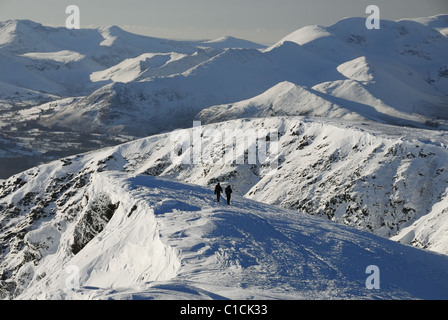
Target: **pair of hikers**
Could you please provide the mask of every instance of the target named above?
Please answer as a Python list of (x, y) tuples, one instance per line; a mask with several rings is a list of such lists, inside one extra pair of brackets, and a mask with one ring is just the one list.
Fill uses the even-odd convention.
[[(214, 192), (217, 196), (217, 202), (220, 202), (220, 195), (223, 191), (223, 190), (219, 182), (218, 183), (215, 187), (215, 191)], [(227, 199), (227, 204), (230, 205), (230, 202), (232, 190), (230, 185), (228, 185), (225, 189), (225, 191)]]

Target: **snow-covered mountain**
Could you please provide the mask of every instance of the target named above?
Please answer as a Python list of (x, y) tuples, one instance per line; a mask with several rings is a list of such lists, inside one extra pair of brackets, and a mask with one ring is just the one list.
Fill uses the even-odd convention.
[[(129, 114), (122, 119), (135, 120), (140, 107), (127, 112), (124, 105), (107, 106), (109, 97), (116, 94), (113, 83), (136, 83), (136, 97), (129, 97), (129, 93), (119, 93), (118, 101), (138, 100), (147, 95), (141, 92), (139, 81), (154, 78), (162, 78), (184, 72), (212, 58), (227, 48), (234, 46), (241, 48), (266, 48), (252, 42), (231, 37), (225, 37), (212, 41), (178, 41), (135, 35), (114, 26), (91, 29), (71, 30), (49, 27), (27, 20), (8, 20), (0, 23), (0, 141), (0, 176), (4, 178), (45, 161), (134, 139), (130, 134), (138, 133), (139, 137), (160, 130), (143, 122), (149, 120), (144, 117), (139, 129), (133, 130), (121, 123), (111, 129), (103, 130), (118, 113), (122, 112)], [(84, 124), (85, 130), (72, 126), (75, 122)], [(92, 106), (83, 111), (78, 108), (87, 104)], [(48, 137), (61, 137), (56, 139)]]
[[(179, 41), (142, 36), (129, 33), (115, 26), (92, 29), (70, 30), (62, 27), (58, 28), (50, 27), (27, 20), (9, 20), (0, 22), (0, 64), (2, 72), (0, 76), (0, 83), (14, 87), (15, 92), (26, 94), (31, 90), (63, 97), (88, 94), (108, 83), (111, 79), (98, 76), (98, 72), (107, 73), (106, 70), (115, 66), (119, 68), (125, 62), (125, 68), (130, 66), (124, 61), (129, 59), (138, 60), (139, 56), (151, 54), (156, 64), (164, 58), (159, 55), (175, 54), (192, 55), (196, 53), (200, 47), (222, 49), (234, 44), (246, 48), (264, 47), (254, 43), (229, 37), (215, 41)], [(9, 96), (7, 91), (2, 93), (1, 99), (12, 99), (15, 95)], [(152, 69), (155, 65), (150, 62), (144, 65), (144, 69)], [(196, 64), (202, 61), (197, 59)]]
[[(448, 53), (448, 38), (441, 32), (447, 24), (447, 15), (439, 15), (432, 18), (383, 22), (381, 30), (366, 30), (364, 18), (347, 18), (330, 27), (312, 26), (299, 29), (266, 50), (258, 49), (250, 43), (229, 38), (214, 41), (186, 42), (158, 39), (134, 35), (115, 27), (74, 31), (63, 28), (50, 28), (28, 21), (8, 21), (2, 23), (0, 52), (5, 56), (4, 68), (10, 68), (11, 72), (2, 73), (1, 81), (8, 85), (8, 98), (13, 99), (16, 91), (19, 95), (37, 91), (48, 100), (55, 100), (47, 94), (63, 95), (72, 94), (83, 95), (83, 99), (52, 114), (43, 114), (40, 123), (49, 128), (63, 128), (67, 130), (82, 123), (85, 130), (104, 132), (110, 128), (110, 132), (143, 136), (178, 127), (188, 127), (198, 112), (215, 105), (225, 104), (224, 108), (233, 110), (226, 116), (222, 106), (212, 108), (208, 114), (219, 113), (219, 119), (249, 113), (229, 107), (257, 100), (253, 115), (268, 114), (269, 101), (260, 102), (260, 95), (269, 96), (283, 82), (290, 82), (311, 94), (306, 97), (284, 102), (289, 110), (274, 107), (276, 116), (291, 114), (317, 116), (338, 116), (414, 126), (442, 126), (447, 118), (448, 84), (446, 57)], [(216, 43), (248, 45), (242, 49), (221, 49)], [(167, 112), (174, 125), (167, 128), (158, 115)], [(324, 104), (311, 110), (308, 99), (313, 95)], [(209, 44), (208, 50), (198, 48)]]
[[(365, 19), (347, 18), (329, 27), (311, 26), (297, 30), (269, 48), (229, 37), (211, 41), (175, 41), (132, 35), (117, 27), (79, 30), (46, 27), (28, 20), (0, 22), (0, 166), (0, 230), (0, 297), (9, 299), (108, 298), (212, 298), (284, 298), (448, 298), (447, 278), (448, 248), (447, 228), (448, 174), (447, 125), (448, 115), (447, 14), (433, 17), (382, 22), (381, 30), (366, 30)], [(212, 188), (219, 181), (234, 188), (234, 206), (215, 203)], [(381, 290), (366, 289), (366, 268), (373, 264), (381, 269)], [(191, 128), (194, 120), (201, 120), (204, 126)]]
[[(47, 118), (45, 125), (55, 124), (65, 127), (73, 126), (73, 119), (84, 122), (88, 121), (91, 128), (121, 127), (123, 132), (130, 133), (129, 123), (135, 130), (135, 121), (144, 121), (147, 134), (159, 131), (160, 119), (154, 117), (154, 113), (160, 114), (160, 109), (170, 113), (176, 127), (191, 125), (191, 119), (202, 110), (215, 105), (231, 110), (227, 118), (235, 116), (237, 112), (232, 107), (238, 100), (250, 100), (268, 90), (267, 97), (282, 82), (288, 81), (326, 101), (323, 106), (310, 111), (307, 98), (303, 100), (294, 98), (284, 103), (291, 107), (284, 114), (282, 108), (277, 108), (276, 115), (288, 115), (293, 108), (295, 115), (327, 116), (348, 115), (353, 118), (361, 118), (388, 123), (415, 126), (440, 125), (438, 119), (447, 120), (448, 84), (446, 58), (448, 51), (448, 39), (429, 23), (425, 24), (410, 20), (384, 21), (380, 30), (366, 30), (364, 18), (348, 18), (328, 27), (308, 27), (300, 29), (266, 50), (242, 49), (229, 49), (173, 77), (152, 77), (148, 80), (104, 87), (85, 98), (85, 105), (90, 105), (90, 110), (81, 112), (78, 104), (67, 108), (61, 113)], [(123, 105), (137, 114), (129, 117), (116, 117), (117, 109), (123, 109)], [(268, 113), (269, 100), (257, 105), (258, 113)], [(431, 18), (440, 25), (446, 24), (447, 17), (443, 15)], [(127, 64), (115, 67), (115, 72), (122, 71), (127, 74)], [(213, 108), (209, 113), (222, 112)], [(110, 98), (116, 95), (120, 100)], [(247, 111), (239, 112), (246, 115)]]
[[(437, 119), (447, 119), (448, 111), (447, 107), (448, 85), (446, 57), (448, 53), (447, 37), (439, 31), (442, 26), (447, 27), (448, 19), (445, 14), (426, 19), (391, 21), (384, 21), (380, 30), (372, 32), (363, 26), (365, 20), (360, 18), (345, 19), (330, 27), (312, 26), (297, 30), (266, 50), (265, 53), (272, 52), (289, 43), (289, 47), (293, 47), (290, 43), (298, 44), (308, 54), (301, 56), (307, 64), (313, 66), (308, 57), (309, 53), (326, 61), (325, 68), (326, 72), (306, 72), (308, 76), (324, 75), (317, 81), (308, 85), (303, 81), (296, 81), (292, 84), (277, 84), (259, 96), (242, 101), (217, 106), (204, 110), (200, 115), (203, 120), (209, 122), (242, 117), (278, 115), (303, 115), (357, 119), (367, 119), (387, 123), (412, 126), (437, 125)], [(303, 66), (297, 72), (304, 72)]]
[(112, 132), (139, 136), (143, 136), (190, 126), (196, 114), (206, 106), (213, 105), (218, 102), (232, 101), (236, 97), (240, 99), (257, 94), (257, 87), (267, 88), (277, 81), (272, 78), (280, 79), (279, 72), (274, 63), (256, 49), (226, 49), (225, 51), (194, 67), (185, 72), (167, 77), (152, 78), (136, 82), (123, 83), (118, 82), (105, 86), (91, 94), (51, 115), (42, 118), (40, 123), (49, 127), (55, 126), (62, 127), (79, 127), (88, 132)]
[[(403, 224), (403, 219), (413, 220), (423, 214), (423, 207), (430, 210), (432, 200), (437, 215), (447, 198), (438, 203), (438, 185), (446, 185), (447, 176), (440, 166), (446, 165), (447, 149), (439, 144), (428, 140), (441, 138), (433, 132), (414, 130), (404, 140), (394, 127), (373, 127), (299, 118), (251, 120), (239, 120), (202, 127), (203, 155), (215, 160), (210, 163), (182, 164), (193, 147), (177, 152), (174, 137), (194, 136), (196, 128), (146, 138), (118, 146), (59, 160), (28, 170), (5, 181), (0, 189), (1, 227), (0, 240), (1, 246), (0, 287), (2, 298), (31, 299), (250, 299), (447, 299), (448, 257), (404, 245), (372, 234), (306, 214), (244, 198), (245, 190), (251, 198), (261, 198), (268, 193), (273, 197), (288, 199), (293, 192), (298, 199), (309, 190), (318, 193), (340, 187), (339, 198), (329, 199), (325, 213), (360, 223), (363, 219), (374, 227), (382, 220), (389, 231)], [(205, 133), (225, 128), (246, 131), (256, 128), (277, 128), (282, 133), (278, 142), (282, 147), (279, 171), (272, 175), (264, 164), (219, 164), (220, 149), (210, 147), (217, 142)], [(231, 206), (217, 202), (212, 190), (217, 180), (232, 184), (234, 191)], [(369, 266), (379, 267), (378, 289), (367, 289), (366, 282), (371, 272)], [(435, 184), (431, 197), (410, 190), (430, 180)], [(363, 166), (356, 175), (347, 175), (348, 157), (351, 164)], [(309, 169), (323, 169), (321, 179)], [(321, 189), (308, 182), (320, 179)], [(377, 214), (387, 206), (390, 215)], [(276, 180), (265, 190), (267, 179)], [(238, 145), (244, 137), (236, 134)], [(437, 238), (446, 244), (446, 236)], [(274, 133), (267, 146), (274, 143)], [(325, 174), (332, 175), (334, 179), (326, 179)], [(292, 161), (298, 170), (291, 170)], [(340, 179), (348, 181), (341, 186)]]

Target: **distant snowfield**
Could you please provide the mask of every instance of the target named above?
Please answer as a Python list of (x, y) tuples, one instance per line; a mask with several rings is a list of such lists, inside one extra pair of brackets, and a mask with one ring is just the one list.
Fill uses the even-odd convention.
[(84, 58), (85, 56), (77, 52), (76, 52), (65, 50), (57, 52), (43, 52), (39, 53), (39, 52), (26, 53), (21, 55), (22, 57), (26, 57), (31, 59), (44, 60), (53, 60), (59, 62), (65, 63), (74, 62), (78, 61)]

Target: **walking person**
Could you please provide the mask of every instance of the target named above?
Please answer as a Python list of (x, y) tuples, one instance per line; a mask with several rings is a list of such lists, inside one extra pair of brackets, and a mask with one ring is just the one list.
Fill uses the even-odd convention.
[(230, 185), (228, 185), (225, 189), (225, 191), (227, 199), (227, 204), (230, 205), (230, 202), (232, 190)]
[(215, 187), (214, 193), (216, 194), (217, 198), (217, 202), (220, 202), (220, 195), (222, 191), (223, 193), (223, 190), (219, 182), (218, 183)]

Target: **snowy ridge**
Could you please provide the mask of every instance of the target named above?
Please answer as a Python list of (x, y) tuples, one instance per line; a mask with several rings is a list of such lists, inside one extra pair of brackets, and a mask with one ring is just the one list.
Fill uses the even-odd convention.
[[(204, 123), (211, 123), (243, 118), (260, 118), (274, 116), (301, 116), (305, 115), (329, 118), (335, 118), (358, 121), (372, 119), (376, 118), (376, 120), (385, 122), (392, 117), (382, 113), (375, 113), (365, 107), (361, 109), (355, 105), (351, 105), (343, 104), (339, 101), (327, 96), (316, 90), (296, 85), (287, 81), (278, 84), (260, 95), (252, 98), (234, 103), (215, 106), (202, 110), (198, 115), (199, 119)], [(400, 120), (405, 122), (406, 115), (402, 114)]]
[(198, 41), (192, 42), (200, 46), (201, 44), (205, 47), (210, 47), (218, 49), (235, 48), (241, 48), (260, 49), (264, 49), (267, 47), (260, 44), (245, 40), (236, 38), (231, 36), (225, 36), (220, 38), (211, 40)]
[(108, 69), (93, 73), (89, 76), (93, 82), (104, 81), (122, 82), (125, 83), (133, 81), (137, 81), (157, 77), (164, 77), (181, 73), (209, 59), (220, 51), (210, 49), (199, 49), (195, 54), (191, 55), (181, 54), (173, 52), (171, 53), (149, 53), (141, 55), (135, 58), (125, 60), (121, 63)]
[[(2, 266), (17, 264), (10, 280), (2, 283), (3, 290), (16, 283), (16, 299), (249, 299), (335, 299), (383, 298), (388, 299), (431, 298), (440, 299), (446, 298), (447, 289), (444, 281), (437, 280), (446, 277), (447, 258), (402, 245), (345, 227), (301, 214), (236, 197), (232, 206), (214, 203), (209, 189), (139, 175), (135, 176), (111, 171), (93, 173), (86, 189), (79, 188), (77, 197), (82, 195), (83, 200), (77, 204), (70, 199), (62, 209), (50, 218), (35, 221), (34, 230), (27, 233), (23, 240), (23, 256), (11, 251)], [(116, 210), (104, 229), (74, 255), (73, 249), (73, 232), (82, 220), (82, 215), (101, 197), (116, 205)], [(366, 267), (373, 264), (382, 266), (381, 291), (372, 291), (365, 288)], [(66, 275), (73, 267), (79, 274), (79, 287), (71, 288)], [(72, 221), (65, 219), (68, 212), (72, 215)], [(77, 211), (76, 206), (84, 209)]]
[[(74, 249), (74, 245), (80, 245), (77, 236), (82, 235), (85, 230), (77, 231), (82, 224), (82, 220), (70, 226), (64, 217), (58, 217), (43, 225), (37, 230), (27, 233), (25, 241), (32, 248), (40, 248), (46, 243), (53, 242), (53, 247), (39, 249), (42, 255), (49, 254), (42, 262), (39, 269), (31, 272), (28, 276), (49, 270), (67, 260), (67, 266), (73, 265), (78, 266), (81, 276), (79, 280), (84, 286), (105, 288), (137, 285), (144, 281), (148, 282), (169, 280), (175, 276), (180, 263), (175, 250), (161, 242), (152, 208), (142, 201), (135, 201), (127, 190), (123, 189), (124, 185), (114, 183), (104, 175), (92, 175), (90, 183), (91, 188), (84, 189), (82, 203), (86, 204), (84, 210), (99, 209), (116, 204), (116, 210), (99, 235), (90, 241), (78, 253), (79, 248)], [(38, 287), (43, 284), (37, 280), (37, 289), (33, 289), (33, 282), (30, 283), (29, 293), (24, 298), (36, 298), (40, 299), (49, 298), (65, 298), (60, 296), (52, 296), (52, 290), (65, 290), (67, 274), (65, 269), (61, 268), (46, 281), (42, 289)], [(121, 210), (132, 210), (127, 213)], [(66, 237), (75, 234), (74, 238)], [(130, 212), (134, 215), (130, 219)], [(133, 205), (137, 208), (132, 211)], [(128, 218), (127, 222), (122, 220)]]
[[(170, 160), (174, 146), (171, 133), (149, 137), (115, 147), (63, 159), (28, 170), (5, 181), (0, 189), (2, 274), (1, 291), (4, 298), (86, 299), (167, 298), (205, 299), (228, 298), (276, 298), (286, 299), (309, 298), (446, 298), (446, 274), (448, 259), (444, 256), (402, 245), (385, 239), (400, 230), (402, 236), (397, 240), (445, 253), (447, 239), (442, 237), (445, 213), (447, 173), (446, 168), (448, 153), (442, 132), (343, 122), (301, 118), (267, 118), (254, 120), (238, 120), (205, 126), (204, 130), (275, 128), (280, 132), (280, 166), (274, 175), (261, 164), (227, 165), (219, 162), (200, 165), (181, 164)], [(216, 181), (232, 184), (234, 191), (233, 205), (216, 204), (212, 190)], [(381, 266), (381, 291), (370, 291), (365, 288), (365, 268), (369, 265)], [(68, 289), (66, 268), (76, 266), (80, 276), (80, 289)], [(220, 149), (208, 148), (215, 141), (204, 136), (203, 148), (212, 152), (212, 158), (219, 159)], [(439, 219), (426, 232), (420, 228), (435, 215)], [(320, 214), (335, 221), (346, 223), (349, 227), (300, 212)], [(188, 150), (183, 150), (180, 157), (188, 155)], [(188, 130), (179, 135), (186, 138)], [(266, 204), (247, 199), (243, 195)]]

